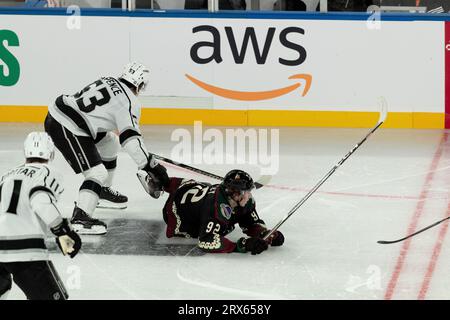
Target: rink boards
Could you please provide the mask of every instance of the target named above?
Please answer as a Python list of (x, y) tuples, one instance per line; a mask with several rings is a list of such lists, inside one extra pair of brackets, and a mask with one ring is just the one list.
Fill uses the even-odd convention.
[(194, 120), (202, 120), (204, 125), (267, 126), (308, 126), (371, 127), (377, 118), (377, 98), (384, 95), (389, 104), (389, 116), (385, 126), (397, 128), (446, 128), (445, 112), (450, 107), (447, 74), (450, 38), (445, 15), (395, 15), (288, 13), (253, 12), (249, 13), (165, 12), (127, 12), (84, 9), (80, 12), (56, 10), (0, 10), (0, 122), (39, 122), (43, 120), (47, 107), (60, 94), (73, 94), (100, 76), (117, 76), (126, 62), (136, 60), (146, 64), (151, 70), (150, 84), (141, 99), (143, 106), (141, 123), (146, 124), (192, 124)]

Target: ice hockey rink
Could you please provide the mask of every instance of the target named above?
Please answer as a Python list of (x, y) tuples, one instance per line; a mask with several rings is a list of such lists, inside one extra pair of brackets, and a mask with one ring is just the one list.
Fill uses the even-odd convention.
[[(83, 249), (75, 259), (64, 257), (53, 248), (51, 258), (69, 292), (71, 299), (221, 299), (228, 300), (251, 299), (257, 300), (274, 299), (449, 299), (450, 246), (446, 222), (407, 241), (389, 245), (377, 245), (377, 240), (397, 239), (449, 215), (450, 151), (448, 132), (444, 130), (381, 129), (373, 134), (281, 228), (286, 240), (282, 247), (273, 247), (259, 255), (241, 254), (204, 254), (195, 249), (195, 241), (187, 239), (166, 239), (161, 209), (168, 195), (155, 200), (147, 195), (135, 177), (136, 167), (127, 154), (120, 153), (113, 187), (130, 197), (127, 210), (96, 210), (96, 217), (107, 221), (109, 228), (106, 236), (83, 236)], [(280, 128), (280, 168), (267, 186), (254, 191), (258, 212), (269, 228), (273, 226), (367, 133), (369, 129), (315, 128)], [(43, 129), (39, 124), (2, 124), (0, 128), (1, 172), (23, 162), (22, 143), (29, 131)], [(65, 192), (60, 202), (63, 215), (70, 217), (82, 178), (74, 174), (58, 152), (53, 165), (64, 174)], [(168, 157), (175, 143), (170, 140), (174, 126), (143, 126), (142, 131), (149, 151)], [(212, 180), (173, 166), (168, 166), (169, 174), (213, 182)], [(217, 174), (224, 174), (236, 165), (196, 165)], [(258, 179), (259, 169), (253, 165), (239, 165)], [(8, 299), (26, 299), (15, 285)], [(235, 240), (242, 235), (237, 227), (229, 237)]]

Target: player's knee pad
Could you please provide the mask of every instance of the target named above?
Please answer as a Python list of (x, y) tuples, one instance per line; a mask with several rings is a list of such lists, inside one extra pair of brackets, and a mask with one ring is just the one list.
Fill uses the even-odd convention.
[[(108, 132), (104, 138), (103, 138), (98, 142), (96, 144), (97, 149), (103, 161), (107, 163), (111, 162), (115, 162), (118, 153), (121, 147), (120, 145), (118, 136), (112, 132)], [(107, 169), (109, 169), (108, 166)]]
[(84, 172), (85, 180), (80, 188), (80, 190), (85, 189), (92, 190), (96, 192), (97, 193), (98, 188), (103, 186), (108, 176), (108, 174), (107, 170), (103, 164), (99, 164)]

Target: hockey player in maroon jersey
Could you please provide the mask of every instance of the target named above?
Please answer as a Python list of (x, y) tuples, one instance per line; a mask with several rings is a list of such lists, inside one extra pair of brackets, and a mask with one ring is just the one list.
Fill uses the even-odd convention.
[[(198, 238), (198, 247), (205, 252), (222, 253), (239, 252), (243, 253), (250, 252), (254, 255), (259, 254), (268, 249), (268, 246), (281, 246), (284, 242), (284, 237), (281, 232), (275, 231), (268, 240), (262, 240), (269, 231), (256, 212), (256, 204), (250, 191), (254, 188), (254, 183), (249, 174), (241, 170), (232, 170), (225, 176), (224, 181), (220, 184), (213, 185), (196, 181), (174, 177), (170, 179), (169, 187), (163, 190), (169, 193), (169, 197), (163, 209), (163, 218), (167, 225), (166, 235), (168, 238), (175, 237)], [(226, 235), (233, 231), (237, 223), (248, 237), (241, 237), (236, 243), (228, 239)], [(147, 187), (143, 184), (147, 191), (154, 197), (158, 197), (157, 184), (153, 185), (152, 173), (147, 178)]]

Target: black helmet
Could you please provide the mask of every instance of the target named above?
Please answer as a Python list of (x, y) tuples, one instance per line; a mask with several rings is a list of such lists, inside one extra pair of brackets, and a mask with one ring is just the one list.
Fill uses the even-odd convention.
[(254, 188), (254, 184), (253, 180), (249, 174), (241, 170), (236, 169), (232, 170), (225, 175), (224, 180), (222, 184), (226, 190), (230, 193), (248, 191), (252, 190)]

